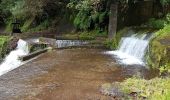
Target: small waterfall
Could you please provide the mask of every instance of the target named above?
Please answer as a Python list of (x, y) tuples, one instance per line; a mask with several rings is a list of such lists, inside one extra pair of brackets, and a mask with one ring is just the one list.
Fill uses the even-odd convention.
[(148, 47), (149, 41), (151, 37), (151, 35), (150, 34), (146, 35), (148, 34), (143, 34), (139, 35), (135, 34), (134, 36), (134, 34), (129, 37), (124, 37), (121, 39), (119, 49), (115, 51), (110, 51), (109, 54), (113, 54), (117, 56), (115, 57), (117, 57), (119, 62), (127, 65), (132, 65), (136, 64), (141, 65), (145, 65), (144, 61), (144, 57), (146, 53)]
[(6, 56), (6, 57), (0, 66), (0, 76), (18, 67), (24, 63), (20, 60), (19, 61), (19, 57), (26, 55), (29, 53), (28, 44), (28, 43), (23, 40), (20, 39), (17, 44), (18, 44), (16, 50), (11, 51), (9, 55)]
[(87, 44), (88, 42), (77, 40), (57, 40), (56, 42), (57, 48), (69, 47), (74, 46), (81, 46)]

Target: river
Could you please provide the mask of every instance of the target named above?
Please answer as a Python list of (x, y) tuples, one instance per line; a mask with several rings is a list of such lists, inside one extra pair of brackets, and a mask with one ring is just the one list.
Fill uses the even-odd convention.
[(141, 66), (136, 65), (132, 65), (126, 66), (117, 64), (112, 55), (106, 54), (107, 50), (99, 49), (89, 49), (77, 48), (75, 49), (66, 49), (54, 50), (43, 54), (38, 57), (38, 59), (33, 60), (12, 71), (5, 74), (0, 77), (0, 100), (115, 100), (111, 97), (102, 95), (99, 91), (99, 87), (103, 84), (118, 81), (122, 81), (125, 79), (134, 75), (148, 79), (155, 77), (156, 75), (155, 71), (151, 70), (150, 71)]

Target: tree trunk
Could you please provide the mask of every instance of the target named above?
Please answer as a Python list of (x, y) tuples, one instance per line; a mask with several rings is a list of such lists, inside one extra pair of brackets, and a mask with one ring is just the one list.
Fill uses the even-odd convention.
[(116, 34), (117, 28), (117, 20), (118, 8), (118, 4), (116, 3), (112, 4), (111, 3), (110, 11), (109, 22), (109, 26), (108, 37), (109, 39), (113, 39)]

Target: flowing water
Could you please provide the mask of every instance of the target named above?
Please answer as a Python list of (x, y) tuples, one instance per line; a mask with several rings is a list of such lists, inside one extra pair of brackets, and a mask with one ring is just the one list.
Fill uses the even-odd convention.
[(18, 67), (24, 63), (20, 60), (19, 61), (19, 57), (26, 55), (29, 53), (28, 49), (28, 45), (26, 41), (25, 43), (25, 41), (20, 39), (18, 42), (18, 44), (16, 50), (11, 51), (9, 55), (6, 56), (6, 57), (0, 66), (0, 76)]
[(78, 40), (57, 40), (56, 43), (57, 47), (60, 48), (66, 47), (77, 46), (81, 46), (89, 43), (84, 41)]
[[(17, 68), (7, 74), (0, 77), (0, 100), (18, 100), (22, 99), (27, 100), (114, 100), (114, 98), (107, 96), (102, 95), (99, 91), (100, 86), (105, 83), (109, 83), (117, 81), (122, 81), (129, 77), (136, 76), (141, 77), (146, 79), (150, 79), (158, 75), (157, 72), (158, 71), (145, 69), (145, 67), (141, 67), (140, 63), (143, 64), (143, 59), (144, 53), (147, 49), (148, 45), (148, 40), (147, 35), (142, 35), (142, 37), (133, 36), (129, 37), (124, 37), (121, 41), (119, 50), (113, 52), (117, 57), (121, 58), (120, 54), (123, 54), (122, 58), (127, 58), (119, 61), (126, 63), (126, 66), (122, 65), (116, 63), (116, 58), (113, 59), (112, 52), (106, 55), (107, 50), (101, 49), (87, 49), (83, 48), (65, 49), (59, 49), (50, 51), (39, 56), (39, 58), (29, 62), (18, 68), (17, 67), (23, 64), (18, 58), (29, 53), (28, 50), (27, 42), (23, 41), (24, 40), (19, 40), (17, 49), (11, 52), (6, 58), (0, 67), (0, 73), (2, 74), (7, 72), (15, 68)], [(67, 40), (57, 40), (56, 43), (59, 48), (71, 46), (77, 46), (86, 44), (87, 42), (78, 41), (78, 40), (73, 41)], [(138, 65), (127, 65), (129, 64), (133, 64), (135, 63)], [(34, 41), (38, 42), (36, 39)]]
[(140, 36), (135, 34), (134, 36), (134, 34), (128, 37), (123, 37), (120, 42), (120, 45), (118, 50), (114, 51), (107, 52), (107, 53), (112, 54), (114, 54), (120, 63), (127, 65), (135, 65), (133, 64), (141, 65), (145, 66), (145, 57), (144, 59), (147, 50), (148, 50), (149, 41), (151, 37), (149, 33), (148, 35), (146, 34), (141, 34)]

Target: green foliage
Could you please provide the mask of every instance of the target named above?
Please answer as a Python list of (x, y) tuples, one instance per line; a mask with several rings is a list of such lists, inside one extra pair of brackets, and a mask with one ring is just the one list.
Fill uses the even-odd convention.
[(115, 42), (114, 39), (110, 40), (111, 39), (106, 39), (106, 41), (104, 41), (104, 45), (108, 48), (112, 49), (116, 49), (117, 45), (114, 44), (117, 44), (113, 42)]
[(5, 32), (11, 32), (12, 30), (12, 19), (11, 21), (10, 17), (8, 21), (6, 21), (6, 25)]
[(102, 9), (106, 9), (106, 6), (102, 7), (103, 4), (104, 6), (106, 2), (103, 2), (106, 0), (80, 0), (82, 1), (76, 0), (71, 0), (69, 4), (66, 6), (70, 8), (70, 9), (74, 9), (77, 13), (76, 18), (75, 16), (74, 23), (75, 27), (79, 30), (86, 30), (84, 31), (91, 30), (100, 28), (104, 28), (105, 27), (100, 24), (106, 23), (108, 24), (106, 20), (108, 16), (108, 11)]
[(116, 50), (118, 48), (119, 44), (119, 43), (121, 39), (130, 29), (130, 28), (125, 27), (125, 28), (117, 32), (115, 37), (112, 39), (107, 39), (104, 43), (106, 47), (111, 49)]
[(94, 34), (90, 32), (84, 32), (80, 34), (79, 37), (80, 40), (91, 40), (95, 39), (95, 34)]
[(152, 18), (149, 20), (149, 26), (153, 28), (160, 29), (164, 28), (164, 26), (168, 23), (164, 20), (162, 19), (158, 19)]
[(170, 0), (160, 0), (160, 2), (163, 6), (169, 4), (170, 2)]
[(34, 28), (31, 28), (27, 31), (31, 32), (35, 32), (40, 31), (48, 30), (50, 24), (49, 20), (45, 20), (45, 21), (41, 23), (41, 24)]
[[(161, 36), (168, 35), (170, 32), (170, 24), (169, 24), (167, 25), (162, 29), (160, 29), (157, 33), (156, 31), (157, 38), (163, 37)], [(160, 36), (161, 37), (159, 37), (159, 36)]]
[(21, 28), (21, 31), (24, 32), (28, 31), (30, 27), (34, 20), (34, 18), (32, 18), (30, 19), (25, 21), (25, 22)]
[(149, 22), (148, 23), (149, 27), (157, 29), (161, 29), (165, 27), (166, 25), (170, 24), (170, 13), (168, 13), (164, 18), (158, 19), (153, 18), (149, 19)]
[(159, 69), (160, 71), (160, 75), (164, 74), (165, 73), (170, 73), (170, 62), (169, 64), (165, 64), (165, 65), (160, 67)]
[[(38, 26), (37, 30), (42, 30), (42, 28), (46, 28), (45, 24), (44, 24), (46, 20), (51, 19), (58, 19), (58, 20), (63, 18), (63, 17), (67, 11), (66, 5), (67, 5), (69, 1), (51, 0), (0, 0), (0, 24), (5, 23), (7, 27), (6, 31), (11, 32), (11, 25), (10, 25), (12, 21), (16, 18), (20, 20), (22, 29), (24, 32), (29, 30), (29, 28), (36, 27)], [(55, 25), (51, 25), (52, 28)], [(35, 19), (32, 21), (30, 20)], [(53, 23), (52, 21), (51, 23)]]
[(169, 100), (170, 98), (170, 79), (168, 78), (163, 79), (161, 78), (157, 78), (149, 80), (134, 78), (130, 78), (126, 80), (123, 82), (117, 84), (119, 84), (122, 91), (127, 94), (136, 93), (139, 100), (143, 99), (141, 98), (146, 98), (148, 100)]
[(0, 36), (0, 58), (1, 60), (4, 56), (5, 58), (5, 56), (7, 52), (7, 43), (9, 42), (10, 38), (7, 36)]
[(74, 25), (75, 25), (77, 29), (84, 30), (88, 30), (88, 28), (90, 28), (91, 23), (91, 19), (86, 13), (80, 12), (79, 12), (76, 17), (74, 21)]
[(160, 70), (160, 73), (169, 72), (170, 66), (170, 52), (167, 50), (170, 48), (170, 44), (166, 41), (170, 39), (170, 26), (168, 23), (168, 25), (156, 32), (156, 37), (154, 38), (153, 39), (150, 43), (149, 51), (147, 59), (149, 65), (152, 67)]

